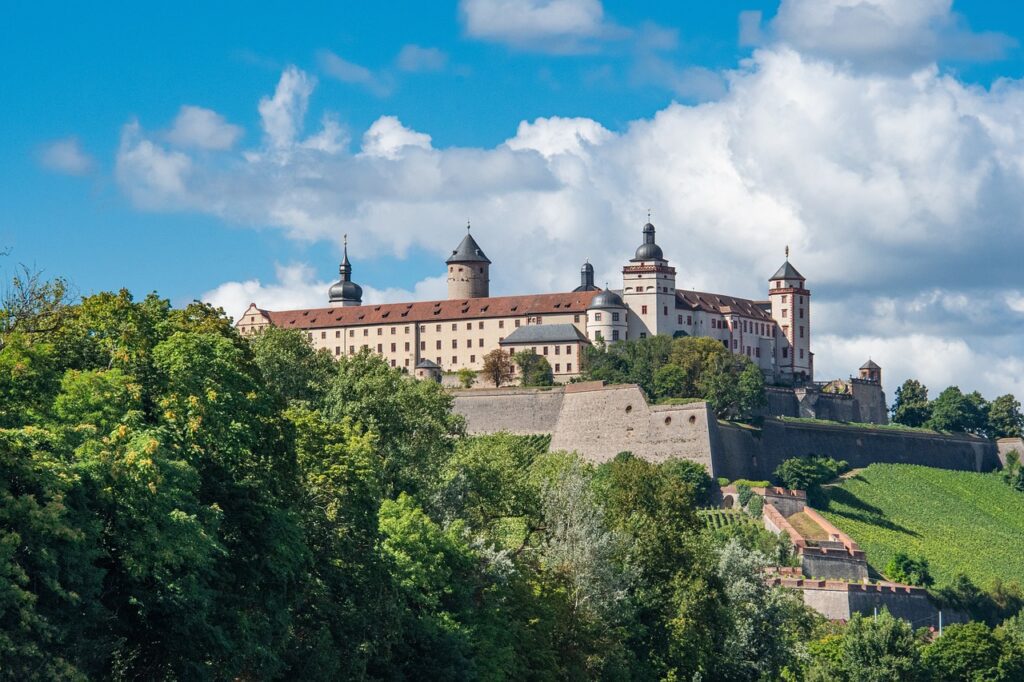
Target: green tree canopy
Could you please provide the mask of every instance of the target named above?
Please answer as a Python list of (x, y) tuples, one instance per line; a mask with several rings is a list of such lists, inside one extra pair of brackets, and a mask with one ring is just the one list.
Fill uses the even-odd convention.
[(896, 389), (895, 396), (891, 410), (893, 422), (915, 427), (921, 427), (925, 425), (931, 416), (931, 408), (928, 397), (928, 388), (915, 379), (907, 379), (901, 386)]
[(522, 386), (532, 387), (553, 386), (553, 375), (551, 367), (547, 360), (532, 350), (524, 350), (514, 353), (513, 360), (520, 370)]

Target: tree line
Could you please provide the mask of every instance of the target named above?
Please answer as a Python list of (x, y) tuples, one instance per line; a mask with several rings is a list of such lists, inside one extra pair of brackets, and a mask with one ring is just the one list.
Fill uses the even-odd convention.
[(1011, 394), (1002, 395), (988, 402), (978, 391), (964, 394), (958, 386), (947, 387), (934, 400), (930, 400), (928, 388), (916, 379), (908, 379), (896, 390), (891, 410), (891, 417), (893, 422), (913, 427), (921, 427), (942, 431), (970, 433), (990, 438), (1019, 437), (1024, 433), (1024, 415), (1021, 411), (1021, 403)]

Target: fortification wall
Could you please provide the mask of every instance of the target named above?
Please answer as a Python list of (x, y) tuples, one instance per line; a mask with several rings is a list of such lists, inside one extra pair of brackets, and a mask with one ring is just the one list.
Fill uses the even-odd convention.
[(994, 443), (985, 439), (966, 435), (945, 435), (908, 431), (798, 422), (789, 422), (767, 419), (762, 426), (759, 452), (757, 458), (758, 476), (769, 477), (776, 467), (791, 456), (820, 455), (846, 460), (854, 469), (874, 463), (905, 463), (968, 471), (989, 471), (1000, 467)]
[(465, 417), (469, 434), (477, 434), (504, 431), (519, 434), (552, 434), (551, 449), (573, 451), (593, 462), (608, 461), (624, 450), (651, 461), (662, 461), (672, 457), (685, 458), (705, 465), (712, 477), (717, 475), (715, 461), (721, 448), (715, 417), (705, 402), (698, 402), (681, 405), (649, 405), (642, 391), (635, 385), (604, 386), (601, 382), (589, 382), (548, 389), (478, 389), (453, 391), (455, 411)]
[(565, 388), (555, 387), (548, 390), (511, 388), (495, 389), (477, 389), (453, 391), (454, 402), (453, 410), (465, 417), (467, 432), (471, 434), (491, 433), (501, 431), (522, 435), (553, 434), (560, 414)]
[(661, 461), (673, 457), (685, 458), (705, 465), (711, 475), (715, 477), (714, 452), (717, 441), (717, 423), (707, 404), (699, 402), (682, 405), (649, 405), (640, 389), (635, 385), (602, 386), (597, 382), (567, 386), (556, 426), (552, 435), (551, 450), (576, 451), (591, 461), (600, 462), (614, 458), (619, 452), (626, 451), (652, 461)]
[(1006, 466), (1006, 456), (1012, 451), (1016, 451), (1021, 461), (1024, 461), (1024, 438), (1002, 438), (997, 441), (997, 449), (999, 461), (1001, 466)]
[[(937, 627), (939, 618), (938, 609), (932, 604), (925, 589), (917, 587), (887, 583), (868, 584), (826, 580), (810, 580), (781, 575), (771, 580), (772, 584), (795, 590), (801, 595), (806, 605), (832, 620), (848, 620), (856, 612), (870, 617), (876, 610), (888, 609), (892, 615), (909, 621), (915, 627)], [(943, 619), (946, 624), (964, 621), (963, 615), (953, 612), (943, 612)]]

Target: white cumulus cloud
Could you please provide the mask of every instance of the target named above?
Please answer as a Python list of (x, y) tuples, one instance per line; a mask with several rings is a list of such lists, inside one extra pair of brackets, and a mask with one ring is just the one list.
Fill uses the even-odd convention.
[(177, 146), (213, 150), (226, 150), (231, 149), (243, 133), (242, 127), (228, 123), (224, 117), (213, 110), (191, 105), (182, 105), (167, 136), (168, 140)]
[(399, 157), (402, 150), (409, 147), (425, 149), (431, 149), (431, 136), (410, 129), (404, 126), (396, 116), (382, 116), (373, 123), (363, 136), (362, 151), (365, 155), (391, 159), (395, 159)]
[(294, 67), (288, 67), (282, 74), (273, 96), (261, 98), (258, 108), (263, 129), (270, 146), (276, 148), (288, 147), (294, 141), (301, 128), (308, 105), (308, 100), (316, 84), (316, 79)]
[(51, 141), (42, 146), (39, 151), (38, 158), (41, 165), (50, 170), (60, 173), (71, 175), (83, 175), (89, 172), (94, 165), (93, 159), (82, 149), (81, 144), (77, 137), (70, 137)]
[(601, 0), (461, 0), (459, 8), (466, 34), (474, 38), (504, 43), (514, 47), (550, 52), (575, 52), (586, 48), (591, 40), (621, 34), (621, 30), (606, 21)]

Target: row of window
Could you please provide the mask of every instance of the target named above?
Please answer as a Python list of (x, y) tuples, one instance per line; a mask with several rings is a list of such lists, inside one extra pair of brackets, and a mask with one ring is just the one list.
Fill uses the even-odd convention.
[[(527, 320), (528, 324), (542, 324), (542, 316), (530, 316)], [(477, 329), (485, 330), (485, 320), (476, 321)], [(497, 322), (499, 329), (505, 329), (505, 320), (500, 318)], [(384, 335), (384, 327), (377, 327), (376, 336)], [(356, 329), (348, 329), (348, 337), (355, 337)], [(343, 330), (335, 330), (334, 338), (341, 338)], [(397, 334), (398, 326), (392, 326), (389, 333), (393, 335)], [(513, 320), (515, 329), (521, 326), (521, 319)], [(473, 322), (466, 322), (466, 330), (473, 330)], [(451, 323), (451, 331), (458, 331), (458, 323)], [(435, 324), (435, 332), (442, 332), (442, 324)], [(369, 328), (362, 328), (362, 336), (369, 336)], [(320, 339), (327, 339), (327, 331), (320, 331)], [(427, 325), (420, 325), (419, 331), (424, 334), (427, 330)], [(580, 323), (580, 314), (574, 314), (574, 323)], [(402, 328), (405, 334), (410, 333), (411, 327), (407, 325)], [(306, 332), (310, 340), (314, 339), (313, 332)]]

